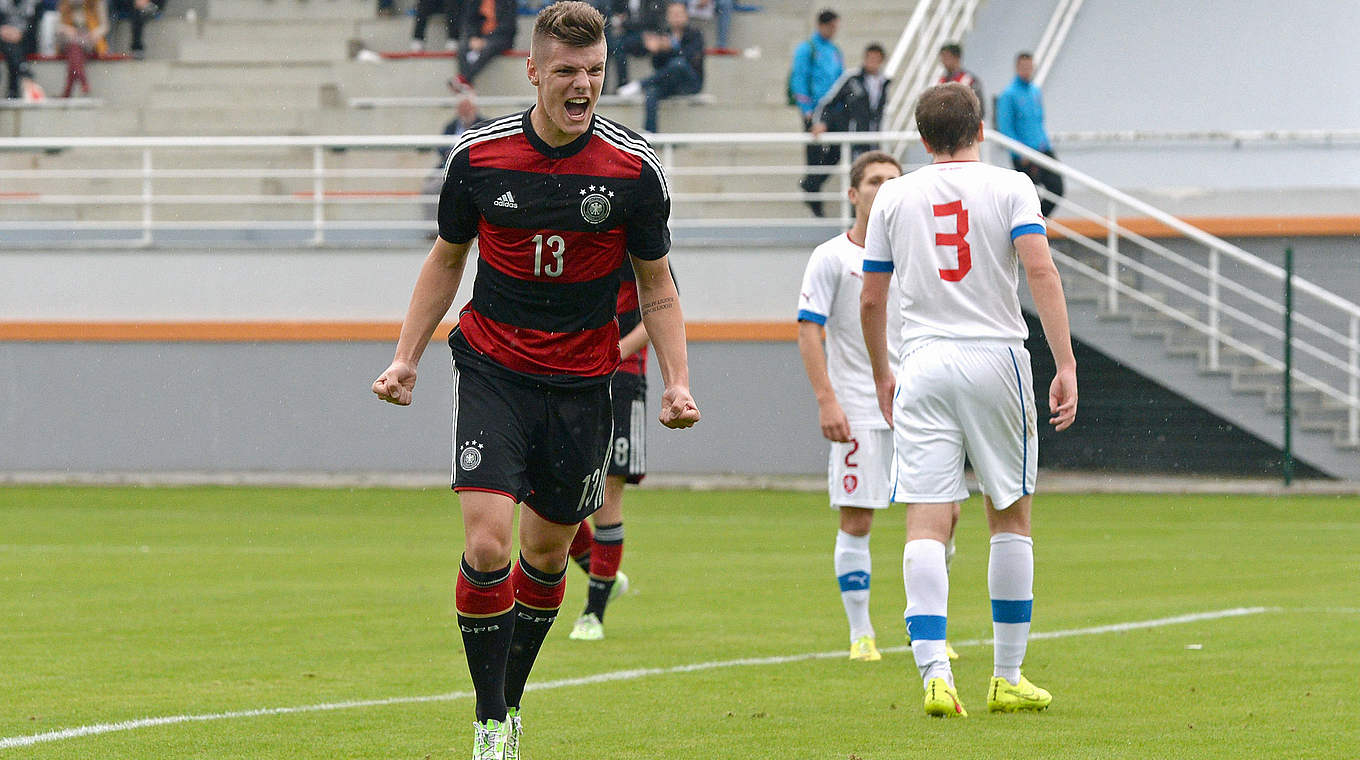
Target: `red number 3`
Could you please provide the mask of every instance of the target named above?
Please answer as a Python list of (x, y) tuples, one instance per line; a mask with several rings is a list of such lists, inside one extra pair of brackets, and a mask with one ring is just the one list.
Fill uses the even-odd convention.
[(935, 233), (935, 245), (957, 247), (958, 267), (953, 269), (938, 269), (939, 274), (942, 279), (949, 282), (959, 282), (971, 269), (971, 249), (965, 237), (969, 231), (968, 211), (962, 207), (961, 200), (945, 204), (936, 204), (932, 206), (935, 217), (956, 216), (956, 233)]

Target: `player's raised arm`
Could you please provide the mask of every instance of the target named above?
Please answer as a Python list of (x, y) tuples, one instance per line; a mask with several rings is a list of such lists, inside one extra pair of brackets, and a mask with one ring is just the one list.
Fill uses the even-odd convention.
[(400, 405), (410, 405), (416, 377), (416, 368), (433, 332), (450, 308), (460, 285), (471, 243), (454, 244), (437, 237), (419, 273), (402, 327), (392, 363), (373, 383), (372, 390), (381, 400)]
[(664, 385), (660, 415), (661, 424), (671, 428), (689, 428), (699, 421), (700, 413), (690, 393), (685, 328), (677, 291), (669, 269), (667, 256), (654, 260), (647, 260), (632, 256), (643, 323), (654, 348)]
[(1078, 398), (1075, 356), (1071, 345), (1069, 322), (1060, 275), (1052, 259), (1047, 239), (1043, 234), (1022, 234), (1013, 241), (1026, 274), (1026, 278), (1057, 369), (1051, 385), (1049, 403), (1052, 414), (1050, 421), (1058, 431), (1068, 429), (1075, 420)]

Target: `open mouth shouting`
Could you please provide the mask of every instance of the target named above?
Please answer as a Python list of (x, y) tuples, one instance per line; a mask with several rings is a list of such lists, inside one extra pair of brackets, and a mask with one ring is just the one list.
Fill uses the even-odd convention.
[(565, 103), (565, 110), (569, 119), (574, 122), (580, 122), (586, 119), (589, 111), (590, 101), (588, 97), (583, 96), (566, 99)]

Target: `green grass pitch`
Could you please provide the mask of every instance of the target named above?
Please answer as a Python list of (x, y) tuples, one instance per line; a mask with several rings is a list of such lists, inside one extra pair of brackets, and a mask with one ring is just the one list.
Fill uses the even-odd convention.
[[(566, 636), (585, 596), (582, 573), (569, 567), (567, 601), (530, 682), (544, 687), (526, 695), (525, 754), (533, 760), (581, 758), (1063, 758), (1360, 758), (1360, 501), (1352, 496), (1269, 497), (1039, 494), (1036, 506), (1036, 633), (1064, 635), (1032, 640), (1024, 672), (1055, 695), (1046, 714), (988, 715), (984, 695), (991, 662), (985, 525), (977, 496), (965, 505), (952, 577), (950, 637), (962, 651), (955, 670), (970, 719), (942, 721), (921, 713), (920, 683), (909, 654), (898, 650), (871, 664), (848, 662), (846, 626), (830, 562), (836, 520), (820, 493), (628, 491), (624, 564), (635, 590), (610, 606), (603, 643), (571, 642)], [(470, 747), (471, 699), (453, 695), (471, 689), (451, 608), (462, 529), (455, 499), (448, 491), (16, 487), (0, 491), (0, 758), (466, 758)], [(880, 513), (873, 535), (873, 617), (882, 647), (901, 646), (903, 509)], [(29, 743), (25, 737), (147, 718), (173, 718), (172, 722)], [(1237, 608), (1246, 613), (1111, 632), (1087, 629)], [(734, 660), (818, 654), (829, 656), (738, 664)], [(255, 709), (328, 707), (242, 716)], [(615, 679), (573, 684), (564, 680), (601, 674)]]

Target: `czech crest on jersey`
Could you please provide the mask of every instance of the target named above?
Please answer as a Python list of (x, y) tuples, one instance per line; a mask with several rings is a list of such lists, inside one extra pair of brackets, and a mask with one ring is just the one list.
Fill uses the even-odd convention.
[(583, 219), (590, 224), (599, 224), (606, 220), (611, 212), (611, 204), (608, 196), (612, 196), (613, 192), (607, 192), (605, 187), (601, 186), (597, 187), (593, 185), (589, 187), (590, 192), (581, 201), (580, 210)]

